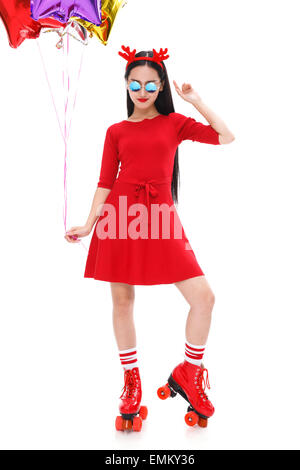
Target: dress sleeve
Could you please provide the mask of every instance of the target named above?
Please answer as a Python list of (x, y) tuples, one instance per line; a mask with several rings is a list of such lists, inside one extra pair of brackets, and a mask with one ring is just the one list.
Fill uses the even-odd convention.
[(171, 117), (174, 123), (179, 142), (180, 143), (184, 140), (189, 140), (196, 141), (209, 144), (218, 145), (220, 144), (219, 139), (219, 135), (217, 131), (210, 125), (206, 125), (202, 123), (197, 121), (193, 118), (185, 116), (179, 113), (171, 113)]
[(118, 171), (119, 164), (120, 162), (118, 158), (118, 150), (115, 142), (113, 137), (111, 128), (110, 126), (107, 130), (103, 150), (102, 161), (101, 166), (100, 175), (97, 187), (101, 187), (111, 189), (116, 178)]

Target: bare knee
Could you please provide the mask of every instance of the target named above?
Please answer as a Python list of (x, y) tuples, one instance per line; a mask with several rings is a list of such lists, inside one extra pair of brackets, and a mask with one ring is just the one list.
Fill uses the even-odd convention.
[(123, 292), (113, 296), (113, 311), (115, 316), (120, 316), (131, 315), (133, 311), (134, 301), (134, 294), (131, 292)]
[(193, 300), (191, 304), (191, 307), (195, 307), (199, 310), (199, 306), (204, 312), (210, 313), (212, 310), (215, 303), (215, 296), (213, 292), (210, 287), (205, 287), (204, 289), (202, 288), (197, 291), (193, 297)]

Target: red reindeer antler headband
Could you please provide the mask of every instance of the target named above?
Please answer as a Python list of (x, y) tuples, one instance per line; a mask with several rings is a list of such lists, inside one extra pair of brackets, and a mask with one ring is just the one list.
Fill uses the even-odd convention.
[(120, 51), (117, 53), (127, 61), (126, 70), (130, 63), (131, 63), (135, 61), (144, 60), (146, 60), (154, 62), (158, 64), (163, 68), (162, 61), (167, 59), (170, 55), (167, 55), (168, 49), (164, 49), (164, 51), (161, 47), (159, 52), (157, 52), (154, 48), (153, 51), (153, 57), (135, 57), (136, 51), (136, 49), (130, 51), (130, 48), (123, 45), (120, 47), (126, 52), (122, 52)]

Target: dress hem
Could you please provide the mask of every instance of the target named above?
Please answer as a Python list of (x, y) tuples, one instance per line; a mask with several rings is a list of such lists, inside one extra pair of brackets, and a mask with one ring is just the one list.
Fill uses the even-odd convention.
[(98, 277), (97, 278), (93, 276), (86, 276), (85, 274), (84, 278), (88, 279), (88, 278), (100, 281), (109, 282), (114, 282), (123, 283), (131, 285), (158, 285), (171, 284), (189, 279), (196, 277), (203, 276), (205, 276), (204, 272), (203, 274), (197, 274), (181, 279), (179, 279), (171, 281), (167, 281), (157, 282), (158, 281), (150, 282), (146, 283), (145, 281), (144, 283), (138, 282), (131, 282), (119, 280), (118, 281), (114, 280), (115, 281), (108, 279), (102, 279)]

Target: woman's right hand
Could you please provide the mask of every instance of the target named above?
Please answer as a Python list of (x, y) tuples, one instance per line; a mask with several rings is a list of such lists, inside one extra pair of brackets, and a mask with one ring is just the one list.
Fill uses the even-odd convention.
[(80, 238), (78, 237), (85, 237), (89, 235), (91, 231), (91, 228), (85, 225), (86, 226), (76, 226), (67, 231), (64, 237), (68, 242), (73, 243), (78, 243), (80, 242)]

